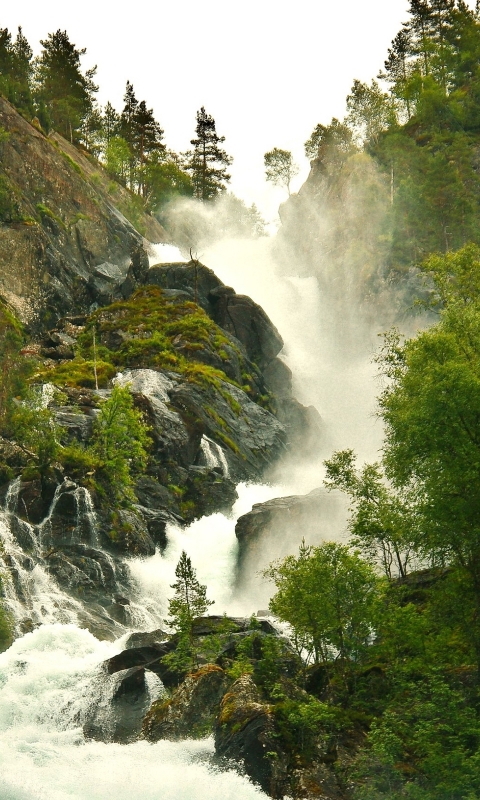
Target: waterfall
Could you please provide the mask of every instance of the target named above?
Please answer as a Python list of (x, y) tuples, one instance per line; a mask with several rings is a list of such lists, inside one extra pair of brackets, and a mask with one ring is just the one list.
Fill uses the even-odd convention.
[(201, 450), (207, 467), (212, 469), (221, 467), (224, 477), (229, 477), (229, 469), (227, 460), (224, 452), (221, 446), (203, 434), (201, 441)]

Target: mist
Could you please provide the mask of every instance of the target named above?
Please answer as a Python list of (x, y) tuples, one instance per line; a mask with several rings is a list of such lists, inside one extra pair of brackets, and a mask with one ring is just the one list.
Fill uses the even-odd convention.
[[(280, 497), (304, 495), (322, 486), (325, 473), (323, 462), (336, 450), (350, 448), (356, 452), (360, 463), (379, 461), (384, 429), (375, 409), (381, 384), (373, 357), (380, 344), (379, 335), (395, 323), (409, 336), (428, 321), (411, 313), (411, 294), (415, 287), (415, 276), (401, 288), (389, 286), (387, 275), (388, 243), (383, 235), (387, 226), (388, 192), (372, 161), (363, 155), (354, 158), (341, 180), (341, 192), (326, 191), (325, 175), (311, 175), (310, 183), (280, 208), (283, 225), (275, 236), (260, 235), (243, 208), (226, 195), (210, 206), (185, 198), (171, 204), (168, 211), (172, 234), (180, 247), (179, 254), (187, 261), (191, 254), (239, 294), (248, 295), (265, 310), (285, 341), (280, 355), (293, 373), (293, 394), (302, 405), (316, 407), (322, 421), (322, 434), (315, 448), (292, 448), (266, 475), (264, 485), (240, 488), (241, 498), (229, 517), (217, 514), (199, 521), (183, 532), (171, 530), (167, 556), (169, 575), (182, 548), (187, 550), (217, 603), (212, 612), (250, 613), (257, 608), (266, 608), (273, 589), (261, 576), (262, 570), (274, 560), (296, 552), (303, 538), (314, 546), (326, 540), (347, 540), (348, 502), (340, 492), (324, 493), (314, 510), (293, 521), (277, 516), (243, 559), (240, 573), (236, 567), (239, 547), (234, 535), (236, 519), (257, 503)], [(181, 260), (169, 256), (158, 247), (158, 260)], [(139, 566), (141, 584), (147, 579), (146, 568)], [(235, 574), (235, 590), (230, 589)]]

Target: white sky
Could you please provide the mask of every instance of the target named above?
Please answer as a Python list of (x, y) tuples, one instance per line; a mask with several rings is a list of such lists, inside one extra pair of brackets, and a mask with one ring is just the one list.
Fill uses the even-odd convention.
[(196, 110), (203, 106), (215, 118), (219, 135), (226, 136), (225, 148), (233, 157), (231, 189), (249, 203), (255, 201), (270, 220), (286, 194), (264, 182), (263, 154), (275, 146), (292, 151), (302, 170), (291, 188), (298, 189), (310, 170), (302, 145), (318, 122), (328, 123), (332, 116), (344, 117), (346, 97), (355, 77), (365, 81), (375, 77), (384, 62), (389, 44), (407, 15), (408, 0), (253, 0), (146, 0), (136, 3), (114, 3), (103, 0), (83, 0), (78, 4), (67, 0), (22, 0), (2, 4), (0, 27), (8, 27), (13, 33), (20, 24), (35, 52), (40, 50), (39, 40), (58, 28), (67, 30), (71, 40), (80, 48), (87, 47), (83, 66), (98, 65), (99, 100), (102, 104), (109, 100), (120, 111), (127, 78), (133, 83), (137, 98), (146, 100), (164, 129), (166, 145), (178, 151), (186, 150), (194, 134)]

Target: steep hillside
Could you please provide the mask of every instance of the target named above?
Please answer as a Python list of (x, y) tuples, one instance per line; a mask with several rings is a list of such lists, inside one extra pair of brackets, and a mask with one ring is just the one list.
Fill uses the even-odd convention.
[(6, 100), (0, 97), (0, 240), (1, 290), (27, 319), (37, 309), (45, 321), (53, 322), (67, 309), (87, 310), (93, 300), (87, 285), (94, 268), (104, 262), (112, 262), (127, 272), (132, 250), (143, 244), (143, 237), (152, 242), (166, 242), (167, 235), (159, 223), (140, 209), (129, 192), (110, 179), (98, 163), (90, 160), (56, 133), (48, 137), (18, 114)]

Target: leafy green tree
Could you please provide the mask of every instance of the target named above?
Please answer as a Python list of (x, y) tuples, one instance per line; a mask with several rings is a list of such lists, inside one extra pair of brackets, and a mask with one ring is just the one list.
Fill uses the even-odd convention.
[(480, 790), (480, 770), (478, 745), (480, 740), (480, 724), (474, 708), (465, 703), (465, 698), (459, 690), (451, 687), (440, 674), (434, 673), (420, 681), (404, 681), (398, 687), (398, 693), (380, 719), (373, 722), (369, 737), (370, 750), (363, 757), (363, 762), (356, 779), (361, 778), (355, 797), (359, 800), (399, 800), (406, 797), (418, 798), (418, 800), (440, 800), (477, 797)]
[(337, 657), (348, 671), (348, 664), (359, 659), (363, 653), (372, 630), (374, 605), (377, 589), (377, 579), (374, 569), (346, 546), (334, 543), (326, 543), (317, 547), (307, 547), (303, 541), (298, 556), (288, 556), (279, 563), (273, 564), (263, 573), (276, 584), (276, 592), (269, 603), (270, 610), (281, 620), (289, 623), (316, 663), (322, 662), (326, 665)]
[[(380, 413), (385, 425), (384, 463), (387, 475), (398, 491), (415, 492), (419, 523), (416, 550), (439, 565), (452, 564), (462, 572), (480, 621), (480, 445), (478, 437), (478, 422), (480, 416), (480, 252), (478, 246), (470, 245), (456, 253), (430, 257), (425, 266), (434, 280), (436, 301), (444, 303), (439, 323), (402, 344), (398, 336), (390, 335), (380, 356), (380, 363), (389, 382), (380, 398)], [(470, 633), (480, 667), (480, 623), (476, 622)]]
[(96, 66), (82, 73), (81, 58), (86, 52), (85, 48), (79, 50), (70, 40), (66, 31), (58, 30), (54, 33), (50, 33), (46, 40), (41, 40), (43, 49), (36, 63), (35, 73), (38, 101), (44, 103), (49, 115), (52, 127), (72, 142), (78, 142), (81, 138), (81, 130), (85, 120), (92, 111), (94, 96), (98, 89), (93, 80), (96, 72)]
[(28, 391), (28, 379), (33, 371), (33, 361), (20, 353), (24, 343), (23, 329), (5, 303), (0, 301), (0, 432), (4, 437), (13, 435), (12, 424), (12, 418), (19, 400), (25, 397)]
[(354, 545), (360, 548), (371, 563), (379, 563), (389, 581), (395, 575), (406, 577), (409, 561), (412, 555), (412, 547), (416, 525), (415, 498), (409, 502), (406, 492), (396, 493), (393, 488), (388, 486), (379, 464), (368, 464), (359, 470), (355, 466), (355, 455), (351, 449), (335, 453), (330, 460), (325, 461), (326, 471), (326, 487), (330, 490), (339, 489), (348, 494), (352, 504), (349, 525)]
[(353, 143), (353, 135), (351, 129), (346, 125), (340, 122), (336, 118), (332, 118), (330, 125), (326, 126), (318, 123), (311, 135), (304, 145), (306, 157), (310, 160), (318, 159), (323, 162), (330, 161), (337, 161), (341, 164), (347, 157), (353, 153), (356, 149)]
[(351, 92), (347, 97), (347, 108), (348, 114), (346, 120), (356, 136), (358, 142), (377, 144), (382, 132), (396, 122), (396, 111), (394, 103), (387, 93), (383, 92), (377, 82), (373, 79), (370, 85), (355, 79)]
[(225, 184), (229, 182), (231, 177), (226, 170), (232, 162), (232, 158), (220, 146), (225, 141), (225, 137), (219, 137), (216, 132), (216, 124), (214, 118), (206, 113), (204, 106), (197, 112), (196, 137), (190, 141), (194, 147), (193, 151), (185, 154), (184, 169), (191, 174), (195, 197), (203, 201), (209, 201), (226, 190)]
[(193, 196), (194, 188), (190, 176), (182, 170), (175, 155), (168, 151), (159, 150), (153, 153), (148, 160), (143, 169), (143, 177), (144, 195), (149, 207), (154, 211), (158, 211), (172, 199), (179, 196)]
[(99, 457), (100, 471), (106, 480), (115, 498), (120, 500), (124, 498), (133, 499), (132, 485), (133, 481), (132, 473), (144, 471), (147, 459), (147, 449), (150, 443), (148, 428), (144, 422), (141, 412), (134, 408), (133, 399), (129, 388), (116, 385), (109, 398), (102, 402), (99, 413), (95, 419), (93, 435), (93, 452)]
[(195, 649), (192, 628), (195, 618), (204, 615), (213, 601), (208, 600), (206, 594), (207, 590), (206, 586), (199, 583), (190, 559), (183, 550), (175, 570), (176, 581), (171, 586), (175, 593), (168, 603), (169, 615), (167, 622), (177, 632), (177, 645), (174, 652), (165, 656), (164, 660), (172, 670), (180, 673), (184, 672), (198, 664), (197, 654)]
[(113, 136), (109, 141), (105, 149), (105, 153), (104, 157), (106, 169), (110, 175), (124, 184), (126, 183), (129, 175), (131, 154), (128, 144), (121, 136)]
[(16, 403), (11, 415), (11, 423), (14, 436), (29, 453), (31, 457), (29, 466), (39, 473), (42, 479), (46, 477), (53, 464), (57, 461), (61, 448), (61, 441), (62, 429), (55, 421), (54, 415), (48, 405), (52, 397), (48, 386), (34, 385), (27, 390), (23, 400)]
[(291, 152), (275, 147), (264, 155), (265, 174), (266, 180), (271, 182), (275, 185), (285, 187), (290, 197), (290, 188), (291, 180), (298, 174), (299, 168), (295, 163)]

